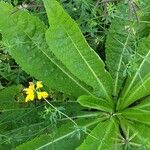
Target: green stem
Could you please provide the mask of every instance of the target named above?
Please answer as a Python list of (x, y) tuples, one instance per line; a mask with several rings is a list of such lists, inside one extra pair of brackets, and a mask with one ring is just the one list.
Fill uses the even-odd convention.
[(59, 110), (54, 106), (46, 99), (44, 98), (45, 101), (53, 108), (61, 114), (67, 118), (76, 126), (78, 126), (76, 122), (68, 116)]

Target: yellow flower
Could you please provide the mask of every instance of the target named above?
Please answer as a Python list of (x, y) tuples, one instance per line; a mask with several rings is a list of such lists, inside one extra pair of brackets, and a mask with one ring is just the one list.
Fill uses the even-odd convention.
[(27, 95), (25, 99), (25, 102), (32, 101), (34, 100), (35, 96), (34, 94), (35, 86), (33, 82), (29, 82), (29, 87), (24, 89), (24, 90)]
[(40, 101), (42, 98), (47, 98), (48, 97), (48, 93), (46, 92), (37, 92), (37, 97)]
[(43, 87), (42, 82), (43, 81), (37, 81), (36, 86), (36, 87), (35, 89), (35, 84), (33, 82), (29, 82), (29, 87), (24, 89), (25, 92), (27, 96), (26, 95), (25, 102), (32, 101), (36, 98), (40, 100), (43, 98), (47, 98), (48, 97), (48, 93), (46, 92), (42, 92), (38, 89), (41, 89)]
[(25, 99), (25, 102), (32, 101), (33, 101), (35, 97), (34, 94), (35, 93), (31, 93), (27, 95)]
[(35, 90), (35, 84), (33, 82), (29, 82), (29, 89)]
[(39, 89), (43, 87), (42, 82), (43, 81), (37, 81), (36, 85), (36, 89)]
[(34, 83), (33, 82), (29, 82), (29, 87), (24, 89), (24, 91), (27, 93), (25, 94), (29, 94), (34, 93), (35, 87)]

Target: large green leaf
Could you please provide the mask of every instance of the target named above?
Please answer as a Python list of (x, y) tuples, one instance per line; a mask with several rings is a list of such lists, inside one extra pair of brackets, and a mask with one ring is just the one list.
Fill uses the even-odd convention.
[(149, 68), (150, 64), (150, 36), (146, 38), (143, 38), (139, 43), (135, 56), (135, 63), (137, 64), (134, 74), (133, 72), (129, 78), (128, 76), (128, 79), (126, 83), (126, 85), (123, 92), (122, 96), (119, 101), (118, 105), (118, 109), (122, 109), (128, 106), (137, 100), (138, 100), (150, 94), (150, 72)]
[(48, 135), (43, 135), (32, 140), (17, 147), (16, 150), (29, 150), (27, 149), (34, 150), (41, 150), (46, 149), (53, 150), (75, 150), (76, 147), (82, 142), (84, 137), (88, 134), (88, 129), (86, 132), (86, 128), (88, 128), (96, 124), (97, 124), (98, 120), (90, 119), (82, 119), (75, 122), (79, 125), (77, 126), (76, 126), (70, 122), (70, 123), (65, 124), (61, 127), (52, 131), (52, 134)]
[(1, 31), (3, 37), (3, 41), (5, 45), (8, 49), (8, 51), (16, 61), (22, 68), (24, 70), (28, 73), (40, 80), (41, 80), (50, 88), (65, 92), (66, 93), (77, 97), (83, 94), (90, 94), (91, 90), (87, 85), (80, 81), (63, 66), (55, 57), (51, 52), (48, 47), (45, 40), (45, 32), (47, 28), (46, 27), (39, 19), (31, 15), (26, 11), (20, 10), (16, 11), (16, 8), (14, 8), (10, 5), (8, 3), (0, 2), (0, 33)]
[(106, 121), (105, 121), (98, 124), (93, 130), (90, 134), (81, 145), (81, 146), (76, 149), (78, 150), (117, 150), (117, 146), (116, 141), (118, 132), (118, 128), (116, 123), (115, 123), (113, 119), (111, 119)]
[(46, 35), (46, 39), (49, 46), (52, 51), (55, 55), (68, 69), (73, 74), (82, 81), (91, 86), (94, 88), (94, 93), (98, 96), (107, 99), (111, 101), (112, 89), (112, 82), (111, 78), (109, 74), (104, 68), (105, 66), (101, 59), (98, 56), (91, 48), (86, 41), (75, 21), (71, 19), (71, 17), (67, 14), (56, 0), (43, 0), (47, 13), (49, 21), (50, 27), (47, 32)]
[(139, 104), (133, 107), (129, 108), (128, 108), (122, 112), (122, 115), (126, 118), (130, 120), (137, 121), (135, 122), (140, 122), (145, 124), (150, 125), (150, 97), (147, 98)]
[(107, 35), (106, 44), (106, 63), (110, 73), (113, 78), (113, 94), (116, 98), (117, 97), (119, 92), (122, 88), (124, 81), (128, 73), (127, 72), (127, 66), (128, 68), (132, 55), (132, 51), (133, 53), (132, 47), (134, 43), (135, 39), (135, 35), (133, 33), (133, 21), (129, 21), (128, 14), (128, 5), (125, 5), (124, 2), (120, 2), (117, 8), (117, 13), (115, 13), (115, 17), (112, 22), (108, 33)]
[(105, 100), (99, 98), (95, 98), (90, 96), (83, 95), (79, 97), (77, 101), (83, 106), (86, 107), (96, 109), (101, 111), (112, 112), (113, 110), (111, 109), (113, 109), (111, 105)]
[(149, 118), (150, 114), (150, 111), (143, 110), (139, 109), (129, 109), (125, 111), (121, 114), (124, 116), (124, 117), (130, 120), (132, 120), (138, 122), (139, 122), (150, 125), (150, 116)]

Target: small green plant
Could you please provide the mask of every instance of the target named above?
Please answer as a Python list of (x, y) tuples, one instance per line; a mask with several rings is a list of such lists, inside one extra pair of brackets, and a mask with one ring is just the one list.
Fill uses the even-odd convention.
[[(12, 14), (15, 9), (12, 5), (4, 2), (0, 2), (0, 30), (3, 42), (7, 45), (8, 52), (27, 73), (42, 81), (48, 88), (63, 92), (76, 98), (78, 100), (72, 104), (72, 108), (76, 109), (75, 116), (69, 112), (67, 116), (62, 111), (55, 107), (47, 100), (45, 100), (50, 106), (46, 111), (46, 116), (51, 112), (50, 121), (56, 123), (57, 120), (62, 119), (61, 125), (57, 129), (52, 128), (51, 134), (44, 134), (36, 137), (29, 141), (20, 144), (16, 149), (19, 150), (34, 149), (75, 150), (132, 150), (137, 149), (146, 150), (150, 149), (150, 96), (150, 72), (149, 68), (150, 60), (150, 35), (145, 31), (149, 31), (149, 23), (145, 18), (149, 12), (140, 11), (139, 14), (141, 20), (138, 24), (136, 18), (130, 20), (127, 13), (128, 6), (122, 2), (118, 3), (117, 10), (112, 21), (106, 41), (105, 47), (106, 59), (106, 65), (93, 49), (89, 46), (75, 21), (67, 14), (57, 0), (43, 0), (44, 5), (46, 10), (49, 23), (49, 28), (39, 19), (25, 10), (19, 10)], [(150, 10), (149, 0), (145, 0), (141, 7), (142, 10)], [(72, 113), (74, 109), (69, 109)], [(76, 105), (77, 102), (82, 106)]]

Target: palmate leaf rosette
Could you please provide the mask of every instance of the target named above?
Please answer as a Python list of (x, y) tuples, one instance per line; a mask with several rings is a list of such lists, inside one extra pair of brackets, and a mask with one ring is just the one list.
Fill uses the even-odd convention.
[[(61, 42), (54, 35), (54, 39), (50, 39), (48, 34), (49, 29), (46, 34), (47, 44), (45, 38), (45, 34), (47, 27), (36, 17), (31, 15), (26, 11), (20, 10), (16, 11), (16, 10), (13, 6), (3, 2), (0, 3), (0, 9), (1, 7), (0, 16), (1, 17), (0, 24), (0, 31), (3, 37), (3, 42), (11, 55), (16, 61), (25, 71), (38, 79), (43, 81), (48, 87), (58, 90), (71, 95), (77, 97), (81, 95), (89, 95), (97, 101), (102, 100), (102, 105), (99, 109), (103, 111), (112, 111), (111, 107), (107, 108), (107, 106), (112, 106), (111, 93), (112, 80), (109, 74), (105, 69), (104, 64), (97, 54), (90, 48), (77, 25), (65, 12), (62, 8), (57, 1), (53, 1), (53, 8), (47, 10), (51, 10), (53, 13), (53, 9), (57, 10), (59, 15), (61, 11), (64, 17), (68, 19), (76, 31), (77, 35), (73, 36), (74, 32), (72, 33), (70, 29), (67, 35), (66, 34), (67, 24), (64, 24), (64, 27), (60, 28), (54, 28), (55, 35), (59, 37), (59, 31), (67, 37), (64, 37)], [(69, 63), (66, 62), (67, 57), (63, 59), (66, 56), (60, 57), (54, 52), (59, 48), (54, 44), (50, 45), (51, 41), (59, 41), (57, 44), (60, 48), (62, 47), (61, 43), (69, 45), (70, 42), (72, 48), (70, 52), (73, 54), (68, 61)], [(53, 147), (53, 136), (52, 134), (51, 143), (49, 138), (47, 142), (52, 144), (47, 144)], [(50, 1), (45, 1), (46, 10), (50, 6)], [(41, 148), (44, 147), (41, 142), (43, 138), (39, 138)], [(50, 16), (49, 19), (54, 19), (55, 16)], [(81, 140), (77, 140), (78, 147)], [(62, 22), (54, 23), (59, 24), (63, 26)], [(85, 134), (90, 136), (90, 131)], [(68, 136), (64, 135), (62, 136), (68, 139)], [(82, 43), (78, 42), (78, 38), (80, 39)], [(58, 143), (56, 141), (56, 148), (58, 147)], [(64, 141), (64, 138), (57, 138)], [(72, 134), (69, 134), (69, 138), (71, 138)], [(31, 145), (33, 149), (36, 145)], [(65, 53), (69, 52), (67, 48)], [(21, 150), (25, 148), (20, 147)], [(83, 68), (84, 72), (81, 72)], [(92, 138), (95, 138), (93, 134)], [(27, 148), (29, 147), (27, 142)], [(51, 23), (50, 21), (50, 26), (52, 26)], [(79, 59), (80, 63), (77, 61)], [(80, 126), (80, 124), (76, 124), (79, 126)], [(66, 147), (70, 146), (68, 144)], [(101, 97), (100, 99), (97, 97)], [(69, 133), (62, 133), (65, 134)], [(76, 147), (72, 148), (75, 149)], [(49, 17), (49, 11), (48, 14)], [(84, 127), (84, 125), (81, 126)], [(38, 142), (35, 143), (38, 144)], [(26, 148), (26, 142), (25, 145)]]
[[(67, 123), (55, 129), (52, 128), (51, 134), (39, 136), (18, 146), (17, 150), (35, 149), (74, 150), (106, 150), (149, 149), (149, 137), (146, 133), (150, 132), (149, 106), (150, 82), (149, 64), (150, 60), (150, 37), (148, 36), (136, 39), (134, 33), (129, 31), (134, 28), (133, 22), (128, 20), (127, 15), (123, 16), (127, 9), (122, 2), (118, 8), (123, 11), (121, 19), (115, 18), (111, 25), (109, 33), (106, 42), (106, 60), (108, 69), (110, 73), (105, 69), (105, 65), (101, 59), (87, 43), (78, 26), (75, 22), (64, 10), (56, 0), (43, 0), (44, 5), (47, 13), (49, 23), (49, 27), (45, 26), (38, 18), (30, 14), (26, 11), (20, 10), (16, 12), (15, 8), (7, 3), (0, 2), (0, 32), (2, 33), (3, 41), (9, 52), (19, 65), (27, 72), (36, 78), (43, 81), (48, 87), (71, 95), (77, 98), (77, 102), (83, 106), (82, 110), (75, 116), (70, 115), (74, 120), (68, 122), (68, 118), (63, 118)], [(131, 75), (125, 74), (125, 78), (123, 75), (129, 60), (131, 55), (134, 55), (134, 62), (137, 68), (132, 68)], [(87, 114), (91, 112), (97, 113), (97, 115), (91, 114)], [(133, 46), (135, 39), (136, 41), (136, 46)], [(78, 110), (77, 104), (74, 109)], [(113, 66), (114, 60), (116, 64)], [(111, 60), (111, 55), (114, 58)]]

